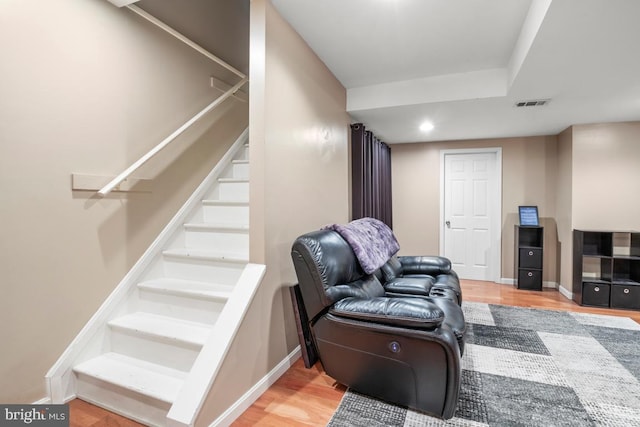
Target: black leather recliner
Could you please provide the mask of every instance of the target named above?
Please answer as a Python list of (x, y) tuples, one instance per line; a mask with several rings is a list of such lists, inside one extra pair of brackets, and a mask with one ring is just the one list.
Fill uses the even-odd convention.
[(461, 351), (464, 341), (464, 318), (453, 291), (441, 296), (427, 296), (416, 293), (409, 295), (387, 293), (378, 279), (382, 273), (364, 274), (350, 246), (335, 230), (319, 230), (300, 236), (293, 244), (292, 257), (298, 281), (313, 346), (327, 374), (354, 390), (396, 404), (432, 414), (447, 419), (453, 416), (458, 398), (461, 374)]

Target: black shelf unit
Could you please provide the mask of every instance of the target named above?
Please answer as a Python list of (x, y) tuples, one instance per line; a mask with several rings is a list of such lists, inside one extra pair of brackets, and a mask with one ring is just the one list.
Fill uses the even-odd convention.
[(640, 232), (630, 231), (601, 231), (573, 230), (573, 300), (580, 305), (625, 309), (640, 310)]
[(515, 234), (515, 255), (514, 272), (516, 276), (516, 288), (521, 289), (534, 290), (541, 291), (543, 279), (543, 244), (544, 228), (541, 226), (525, 226), (515, 225), (514, 236)]

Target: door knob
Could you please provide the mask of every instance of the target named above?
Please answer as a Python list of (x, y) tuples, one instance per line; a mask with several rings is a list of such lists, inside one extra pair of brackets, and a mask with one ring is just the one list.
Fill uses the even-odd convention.
[(446, 228), (450, 228), (450, 221), (447, 220), (445, 223), (445, 225), (448, 227)]

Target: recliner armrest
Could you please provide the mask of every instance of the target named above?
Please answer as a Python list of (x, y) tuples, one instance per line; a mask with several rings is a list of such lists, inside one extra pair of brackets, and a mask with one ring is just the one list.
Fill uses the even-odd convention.
[(389, 280), (384, 285), (385, 292), (397, 295), (416, 295), (429, 296), (430, 291), (434, 283), (434, 278), (430, 276), (423, 277), (400, 277)]
[(397, 298), (379, 297), (366, 299), (350, 297), (340, 300), (333, 305), (329, 312), (334, 315), (359, 320), (370, 322), (403, 327), (425, 329), (434, 329), (442, 324), (444, 317), (444, 312), (436, 305), (431, 302), (418, 298)]
[(451, 263), (449, 259), (441, 256), (397, 256), (403, 268), (403, 275), (411, 275), (420, 274), (434, 276), (434, 277), (440, 274), (449, 274), (451, 271)]

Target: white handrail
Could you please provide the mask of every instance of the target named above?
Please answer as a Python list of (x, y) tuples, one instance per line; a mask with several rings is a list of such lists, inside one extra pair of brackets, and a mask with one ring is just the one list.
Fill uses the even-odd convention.
[(165, 31), (176, 38), (218, 64), (242, 78), (246, 78), (246, 75), (216, 56), (177, 31), (138, 7), (134, 5), (127, 5), (126, 7), (142, 17)]
[(242, 80), (232, 87), (180, 127), (138, 160), (126, 169), (98, 191), (98, 195), (105, 196), (110, 192), (152, 157), (164, 148), (200, 118), (216, 107), (240, 89), (248, 80), (245, 76)]
[(219, 105), (230, 96), (232, 96), (248, 81), (247, 76), (177, 31), (167, 25), (138, 7), (133, 5), (127, 5), (126, 7), (187, 45), (228, 70), (239, 76), (242, 80), (232, 87), (166, 138), (137, 161), (98, 191), (99, 196), (105, 196), (131, 175), (136, 170), (181, 134), (204, 115)]

